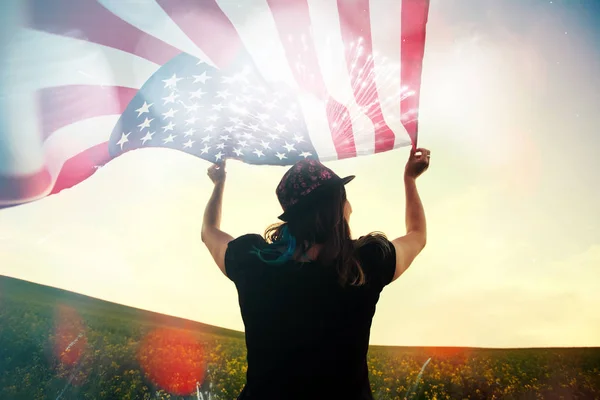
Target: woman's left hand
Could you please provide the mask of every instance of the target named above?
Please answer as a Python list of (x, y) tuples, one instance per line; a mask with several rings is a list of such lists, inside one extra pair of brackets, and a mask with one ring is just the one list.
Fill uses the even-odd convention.
[(226, 165), (225, 159), (222, 163), (218, 164), (214, 164), (210, 167), (209, 168), (207, 174), (211, 180), (215, 185), (224, 183), (226, 178), (226, 173), (225, 169)]

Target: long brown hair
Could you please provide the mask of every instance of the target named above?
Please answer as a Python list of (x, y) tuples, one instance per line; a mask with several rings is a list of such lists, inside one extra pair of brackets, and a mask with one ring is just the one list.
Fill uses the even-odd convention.
[(311, 207), (305, 209), (295, 217), (286, 222), (271, 225), (265, 231), (264, 236), (267, 242), (273, 245), (284, 243), (292, 243), (292, 247), (288, 249), (288, 258), (300, 259), (313, 245), (321, 245), (316, 261), (325, 266), (333, 265), (337, 272), (340, 284), (344, 287), (348, 284), (355, 286), (361, 286), (366, 283), (365, 274), (358, 255), (358, 249), (369, 243), (376, 242), (382, 251), (389, 251), (389, 243), (384, 234), (377, 232), (366, 235), (357, 240), (352, 240), (350, 228), (344, 216), (344, 210), (346, 202), (346, 192), (344, 186), (340, 184), (322, 193), (317, 201), (313, 201)]

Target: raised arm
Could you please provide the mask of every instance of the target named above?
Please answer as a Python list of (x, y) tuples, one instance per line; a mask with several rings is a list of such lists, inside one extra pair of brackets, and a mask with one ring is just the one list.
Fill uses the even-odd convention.
[(214, 189), (205, 209), (201, 234), (201, 239), (208, 249), (220, 270), (226, 275), (225, 266), (225, 254), (228, 244), (234, 237), (220, 230), (222, 203), (226, 175), (225, 162), (219, 165), (214, 165), (209, 168), (208, 175), (214, 184)]
[(405, 218), (406, 222), (406, 235), (397, 238), (391, 241), (396, 251), (396, 269), (392, 282), (404, 273), (423, 249), (426, 245), (427, 237), (426, 221), (424, 209), (417, 189), (416, 180), (422, 173), (426, 171), (429, 165), (430, 155), (430, 151), (425, 149), (412, 149), (405, 170), (404, 179), (406, 202)]

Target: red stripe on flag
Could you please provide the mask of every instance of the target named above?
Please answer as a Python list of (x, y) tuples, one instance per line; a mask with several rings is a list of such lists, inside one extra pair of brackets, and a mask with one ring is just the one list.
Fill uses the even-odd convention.
[(50, 194), (54, 194), (66, 189), (70, 188), (88, 178), (100, 167), (106, 164), (111, 158), (109, 151), (109, 142), (105, 142), (87, 149), (66, 161), (63, 165), (52, 190)]
[(63, 127), (85, 119), (101, 116), (122, 114), (137, 92), (136, 89), (124, 87), (107, 87), (87, 85), (71, 85), (40, 89), (39, 93), (40, 111), (42, 126), (42, 132), (44, 140), (55, 131)]
[(107, 46), (137, 55), (155, 63), (162, 65), (182, 52), (178, 49), (136, 28), (112, 13), (94, 0), (31, 0), (31, 27), (35, 29), (66, 36), (72, 37)]
[(22, 203), (38, 197), (46, 191), (51, 184), (51, 176), (45, 167), (43, 170), (29, 175), (13, 176), (8, 176), (0, 175), (0, 205), (5, 204)]
[(401, 52), (401, 81), (403, 86), (407, 86), (408, 90), (414, 91), (414, 95), (407, 97), (401, 101), (401, 116), (408, 116), (407, 120), (403, 122), (414, 146), (416, 147), (418, 131), (418, 111), (420, 95), (420, 90), (422, 70), (422, 63), (424, 55), (426, 32), (426, 26), (429, 8), (429, 0), (402, 0), (402, 10), (401, 27), (402, 31)]
[(356, 101), (373, 123), (375, 131), (375, 153), (392, 150), (395, 142), (395, 135), (386, 123), (384, 119), (381, 107), (374, 74), (374, 62), (371, 56), (373, 51), (372, 44), (369, 0), (337, 0), (342, 37), (346, 51), (346, 60), (353, 90)]
[(311, 24), (308, 3), (304, 0), (267, 0), (272, 12), (288, 62), (298, 85), (323, 100), (327, 101), (326, 110), (333, 142), (339, 159), (356, 157), (355, 139), (347, 107), (331, 98), (327, 90), (319, 65), (313, 40), (319, 40), (319, 38), (313, 38), (310, 29)]
[(226, 67), (238, 56), (244, 47), (236, 29), (214, 0), (157, 0), (158, 3), (187, 36), (217, 65), (221, 67)]

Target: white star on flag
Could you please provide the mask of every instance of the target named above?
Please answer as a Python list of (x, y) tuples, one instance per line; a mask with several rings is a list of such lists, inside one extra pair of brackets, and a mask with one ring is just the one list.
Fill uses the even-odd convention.
[(141, 124), (137, 126), (140, 127), (140, 131), (141, 131), (145, 128), (150, 128), (150, 121), (151, 123), (154, 119), (145, 118), (144, 122)]
[(175, 125), (171, 120), (168, 125), (164, 126), (163, 125), (164, 132), (171, 131), (174, 129)]
[(163, 139), (164, 143), (169, 143), (173, 142), (175, 137), (177, 137), (176, 135), (170, 134), (167, 138)]
[(170, 110), (165, 113), (161, 114), (165, 117), (162, 119), (164, 120), (168, 118), (172, 118), (176, 115), (174, 114), (180, 110), (174, 110), (172, 107)]
[(287, 127), (286, 129), (285, 125), (278, 123), (276, 123), (275, 128), (278, 132), (283, 133), (283, 132), (287, 132)]
[(165, 88), (176, 88), (177, 82), (178, 82), (184, 78), (177, 78), (176, 74), (172, 74), (174, 75), (170, 78), (162, 81), (165, 83)]
[(199, 83), (205, 84), (208, 79), (212, 79), (207, 74), (205, 70), (201, 75), (193, 75), (194, 81), (193, 83)]
[(147, 131), (145, 136), (140, 139), (142, 141), (142, 145), (143, 145), (147, 142), (146, 141), (154, 139), (153, 138), (153, 134), (154, 136), (155, 132), (151, 132)]
[(207, 92), (204, 92), (201, 88), (195, 91), (190, 93), (190, 100), (195, 98), (200, 99), (201, 99), (204, 94), (207, 94)]
[(169, 96), (163, 98), (164, 102), (163, 105), (165, 105), (171, 103), (175, 103), (176, 98), (180, 96), (175, 93), (176, 92), (172, 92)]
[(288, 152), (292, 151), (295, 151), (294, 145), (292, 144), (290, 144), (286, 142), (287, 143), (283, 146)]
[(149, 108), (154, 104), (148, 104), (148, 103), (144, 101), (144, 104), (139, 108), (134, 111), (138, 112), (138, 117), (145, 113), (149, 113)]
[(126, 134), (124, 133), (123, 132), (121, 138), (117, 143), (117, 145), (120, 145), (121, 149), (123, 149), (123, 145), (129, 141), (128, 138), (128, 136), (132, 133), (130, 132)]

